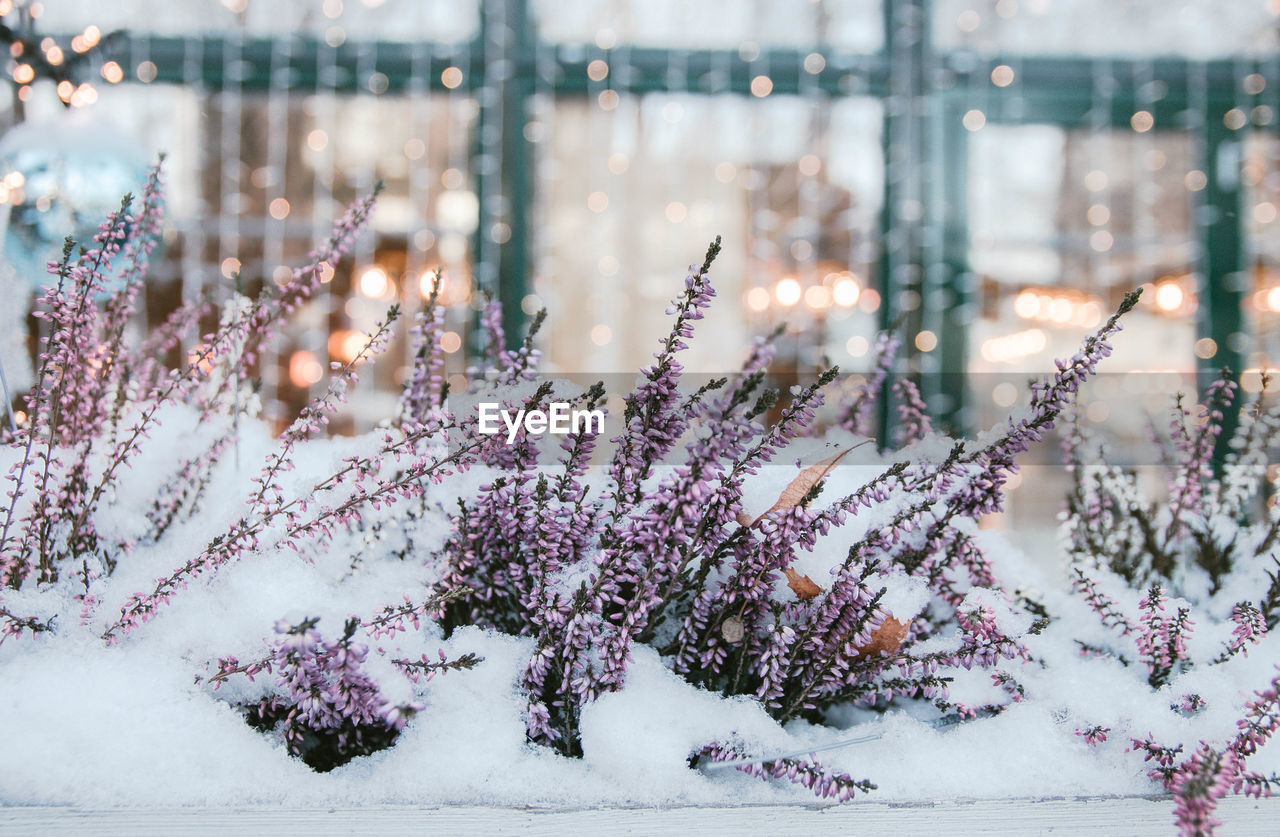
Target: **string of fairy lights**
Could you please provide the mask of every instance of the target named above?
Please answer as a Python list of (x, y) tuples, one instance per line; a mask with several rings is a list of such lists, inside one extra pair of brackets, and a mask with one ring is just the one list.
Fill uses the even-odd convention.
[[(1157, 124), (1154, 114), (1168, 87), (1154, 78), (1154, 63), (1149, 57), (1138, 61), (1133, 91), (1137, 106), (1128, 120), (1128, 137), (1123, 136), (1109, 123), (1117, 88), (1111, 60), (1102, 56), (1093, 60), (1092, 105), (1086, 118), (1088, 168), (1080, 179), (1087, 199), (1085, 215), (1088, 268), (1077, 276), (1064, 275), (1059, 285), (1016, 284), (1002, 293), (1001, 311), (1011, 311), (1023, 324), (1003, 319), (1005, 332), (981, 339), (976, 355), (995, 367), (1009, 363), (1021, 368), (1027, 361), (1061, 352), (1050, 337), (1057, 329), (1076, 334), (1097, 326), (1110, 303), (1106, 287), (1119, 281), (1144, 287), (1143, 309), (1160, 321), (1190, 324), (1200, 304), (1200, 278), (1190, 256), (1180, 265), (1161, 249), (1171, 232), (1157, 216), (1161, 193), (1156, 181), (1179, 177), (1188, 208), (1184, 240), (1195, 239), (1194, 225), (1205, 223), (1204, 212), (1194, 213), (1196, 194), (1207, 187), (1207, 174), (1193, 165), (1177, 175), (1158, 135), (1170, 128), (1196, 130), (1196, 118), (1220, 118), (1229, 131), (1268, 127), (1273, 116), (1269, 105), (1257, 103), (1276, 67), (1275, 59), (1236, 58), (1234, 64), (1236, 105), (1219, 114), (1211, 113), (1205, 64), (1192, 64), (1190, 103), (1183, 120), (1174, 126)], [(1251, 335), (1234, 335), (1246, 357), (1246, 387), (1257, 387), (1257, 372), (1276, 364), (1275, 344), (1266, 349), (1280, 297), (1274, 276), (1259, 266), (1256, 288), (1244, 296), (1244, 308), (1255, 316)], [(1018, 108), (1017, 59), (994, 67), (989, 78), (993, 88), (1012, 88), (1015, 96), (1001, 96), (999, 105), (992, 105), (986, 91), (969, 88), (963, 126), (972, 134), (988, 129), (988, 108)], [(997, 41), (1001, 24), (1019, 14), (1016, 3), (1000, 2), (984, 15), (974, 8), (959, 12), (955, 28), (979, 45), (984, 30)], [(1189, 373), (1195, 358), (1211, 361), (1220, 349), (1211, 337), (1186, 340), (1193, 350), (1172, 366), (1157, 364), (1149, 371)], [(1255, 241), (1276, 216), (1273, 205), (1260, 198), (1251, 206), (1256, 233), (1246, 240)], [(992, 393), (997, 405), (1007, 406), (1007, 391), (997, 386)], [(1115, 172), (1132, 172), (1133, 182), (1117, 183)], [(1259, 264), (1256, 252), (1248, 259)]]
[[(464, 22), (452, 41), (416, 47), (405, 91), (380, 71), (377, 38), (360, 40), (356, 94), (341, 85), (337, 56), (359, 18), (379, 3), (325, 0), (309, 25), (328, 48), (318, 50), (315, 88), (298, 89), (289, 60), (297, 40), (275, 31), (265, 91), (251, 92), (234, 71), (209, 90), (204, 79), (215, 42), (222, 67), (240, 66), (257, 0), (227, 0), (218, 40), (193, 29), (185, 37), (181, 84), (214, 106), (218, 121), (193, 154), (194, 215), (176, 220), (185, 297), (217, 281), (282, 281), (305, 241), (321, 238), (344, 199), (388, 178), (387, 207), (354, 254), (352, 268), (325, 283), (300, 331), (286, 335), (263, 370), (262, 399), (281, 415), (321, 384), (329, 361), (351, 358), (386, 305), (399, 300), (411, 311), (438, 285), (451, 312), (444, 343), (455, 376), (466, 368), (471, 321), (497, 252), (513, 235), (514, 198), (486, 186), (502, 163), (504, 133), (519, 130), (534, 147), (533, 279), (520, 306), (528, 315), (544, 304), (553, 307), (552, 327), (581, 332), (581, 341), (551, 352), (562, 369), (588, 351), (605, 367), (628, 368), (648, 355), (649, 329), (628, 308), (659, 294), (638, 229), (674, 240), (716, 217), (739, 217), (741, 285), (727, 304), (740, 306), (738, 335), (790, 322), (792, 364), (813, 368), (825, 358), (857, 368), (870, 362), (870, 336), (882, 309), (919, 312), (908, 339), (915, 371), (935, 371), (940, 344), (939, 312), (948, 299), (939, 218), (924, 214), (946, 175), (943, 160), (927, 153), (928, 136), (909, 139), (924, 168), (904, 175), (894, 158), (849, 156), (878, 142), (877, 125), (852, 138), (844, 109), (918, 108), (903, 90), (878, 103), (861, 95), (868, 75), (861, 46), (843, 47), (830, 19), (838, 4), (818, 3), (789, 42), (825, 45), (801, 52), (798, 90), (776, 91), (768, 3), (744, 6), (746, 38), (716, 58), (746, 62), (750, 80), (745, 94), (728, 93), (729, 64), (717, 66), (700, 92), (689, 93), (689, 48), (665, 49), (664, 90), (636, 90), (636, 8), (619, 3), (587, 3), (589, 25), (549, 24), (555, 4), (538, 3), (535, 25), (562, 34), (533, 40), (533, 97), (524, 124), (507, 125), (492, 99), (508, 72), (506, 32), (477, 45)], [(968, 335), (971, 361), (993, 369), (1020, 369), (1047, 359), (1106, 316), (1117, 279), (1146, 286), (1142, 311), (1154, 323), (1182, 325), (1189, 350), (1176, 364), (1184, 372), (1223, 348), (1193, 329), (1204, 291), (1192, 254), (1170, 256), (1166, 238), (1194, 239), (1205, 220), (1194, 211), (1211, 178), (1169, 138), (1198, 128), (1193, 119), (1215, 120), (1241, 137), (1273, 129), (1280, 102), (1280, 57), (1274, 52), (1232, 60), (1233, 103), (1221, 114), (1212, 110), (1205, 64), (1191, 62), (1187, 119), (1172, 125), (1157, 118), (1165, 92), (1150, 56), (1139, 62), (1133, 90), (1119, 90), (1111, 58), (1093, 58), (1090, 111), (1081, 123), (1064, 127), (1063, 183), (1053, 199), (1066, 214), (1057, 240), (1038, 243), (1085, 267), (1050, 282), (978, 276)], [(0, 0), (14, 98), (7, 120), (16, 123), (44, 97), (76, 111), (103, 110), (120, 86), (159, 88), (160, 68), (146, 51), (146, 16), (133, 18), (129, 35), (112, 35), (108, 18), (42, 35), (43, 3)], [(1023, 56), (1007, 49), (1028, 18), (1054, 11), (1041, 0), (945, 3), (926, 31), (981, 70), (962, 75), (960, 129), (972, 136), (1020, 123), (1025, 110)], [(1245, 144), (1239, 173), (1248, 195), (1244, 308), (1249, 326), (1238, 339), (1247, 371), (1274, 367), (1280, 354), (1280, 252), (1263, 243), (1280, 221), (1280, 150), (1269, 136)], [(924, 265), (898, 265), (892, 299), (883, 299), (875, 270), (887, 246), (908, 228), (921, 236)], [(847, 167), (877, 169), (879, 177), (920, 177), (900, 204), (888, 208), (889, 229), (878, 229), (878, 199)], [(682, 138), (693, 124), (724, 128), (700, 146), (659, 153), (643, 146), (662, 132)], [(351, 122), (385, 119), (392, 150), (356, 153)], [(565, 48), (584, 55), (585, 96), (571, 101), (562, 94)], [(15, 208), (33, 201), (25, 171), (0, 172), (0, 202)], [(582, 125), (589, 134), (580, 158), (566, 157), (564, 135)], [(835, 67), (848, 71), (849, 88), (834, 96), (818, 80)], [(1113, 125), (1110, 113), (1130, 93), (1135, 105), (1126, 128)], [(1170, 195), (1186, 205), (1186, 229), (1171, 229)], [(557, 323), (554, 308), (582, 303), (583, 319)], [(366, 380), (370, 395), (395, 389), (390, 375)], [(122, 65), (110, 48), (128, 38), (134, 60)], [(1001, 193), (996, 210), (1015, 213), (1018, 196)], [(667, 271), (678, 272), (688, 255), (672, 253)], [(790, 146), (782, 138), (794, 117), (800, 126)], [(658, 159), (669, 161), (658, 172), (638, 170)], [(880, 27), (879, 11), (865, 16), (866, 27)], [(584, 189), (567, 185), (580, 166)]]

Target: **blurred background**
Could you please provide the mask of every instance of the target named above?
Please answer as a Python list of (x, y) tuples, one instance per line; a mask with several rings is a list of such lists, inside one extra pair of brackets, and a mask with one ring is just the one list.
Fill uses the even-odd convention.
[[(804, 377), (828, 361), (853, 374), (869, 370), (875, 331), (898, 322), (905, 346), (894, 373), (918, 379), (937, 426), (961, 432), (988, 427), (1024, 398), (1027, 378), (1072, 352), (1134, 286), (1146, 289), (1092, 395), (1086, 421), (1124, 447), (1144, 441), (1177, 390), (1205, 384), (1223, 364), (1243, 373), (1247, 390), (1280, 358), (1280, 4), (1272, 0), (403, 0), (0, 0), (11, 96), (0, 96), (0, 301), (0, 354), (12, 389), (29, 384), (34, 328), (30, 305), (65, 234), (88, 232), (164, 151), (171, 223), (147, 292), (147, 318), (156, 323), (183, 298), (256, 290), (301, 263), (348, 201), (386, 183), (370, 232), (275, 345), (260, 369), (265, 416), (282, 424), (317, 390), (330, 359), (345, 360), (393, 300), (413, 311), (441, 269), (449, 314), (449, 373), (461, 374), (473, 359), (475, 309), (485, 291), (500, 299), (514, 340), (521, 320), (545, 305), (544, 370), (568, 373), (631, 373), (649, 360), (685, 271), (718, 233), (726, 246), (713, 274), (720, 299), (690, 349), (689, 368), (708, 373), (735, 369), (751, 336), (787, 322), (779, 369)], [(410, 354), (402, 341), (366, 380), (338, 427), (356, 431), (389, 414)], [(1051, 522), (1061, 495), (1057, 489), (1018, 494), (1014, 514)]]

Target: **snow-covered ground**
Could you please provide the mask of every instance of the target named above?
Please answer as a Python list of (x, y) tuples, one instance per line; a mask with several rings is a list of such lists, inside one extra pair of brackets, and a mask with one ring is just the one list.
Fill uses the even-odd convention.
[[(1033, 661), (1001, 663), (1023, 684), (1025, 697), (1000, 714), (938, 727), (928, 703), (878, 711), (837, 707), (822, 726), (796, 720), (780, 727), (754, 699), (715, 695), (673, 674), (652, 647), (636, 646), (624, 688), (586, 704), (581, 723), (583, 758), (568, 758), (527, 742), (519, 681), (534, 641), (465, 627), (445, 640), (436, 624), (373, 641), (366, 667), (391, 703), (418, 700), (425, 704), (392, 747), (319, 774), (289, 755), (279, 734), (255, 731), (238, 708), (271, 691), (274, 675), (233, 676), (215, 690), (208, 681), (216, 659), (234, 655), (244, 662), (269, 654), (275, 620), (316, 617), (325, 636), (337, 634), (345, 618), (422, 595), (440, 576), (423, 554), (388, 559), (386, 545), (361, 532), (342, 533), (319, 550), (266, 549), (246, 555), (178, 592), (170, 604), (113, 646), (99, 635), (129, 596), (185, 562), (241, 514), (241, 500), (272, 442), (262, 426), (246, 424), (237, 450), (223, 457), (200, 511), (155, 545), (139, 548), (98, 589), (98, 608), (80, 625), (71, 584), (5, 594), (6, 606), (41, 617), (55, 615), (55, 630), (0, 644), (1, 804), (102, 807), (451, 805), (591, 807), (598, 806), (813, 804), (810, 793), (784, 781), (763, 782), (734, 770), (691, 769), (689, 757), (711, 742), (733, 740), (761, 759), (815, 750), (824, 766), (876, 783), (868, 803), (1159, 794), (1140, 755), (1129, 750), (1132, 737), (1184, 743), (1189, 752), (1201, 738), (1222, 743), (1234, 735), (1242, 701), (1273, 678), (1280, 640), (1271, 636), (1223, 664), (1192, 669), (1153, 690), (1144, 671), (1107, 658), (1081, 656), (1076, 640), (1091, 642), (1104, 631), (1083, 601), (1069, 592), (1064, 558), (1022, 555), (999, 532), (972, 530), (1006, 588), (1033, 592), (1055, 618), (1042, 633), (1022, 636)], [(157, 477), (200, 432), (195, 415), (174, 408), (123, 483), (103, 533), (123, 535)], [(429, 492), (434, 511), (414, 523), (419, 549), (444, 540), (449, 505), (487, 480), (479, 467)], [(290, 479), (300, 486), (371, 442), (367, 439), (312, 440), (299, 448)], [(478, 666), (414, 684), (388, 661), (393, 656), (435, 655), (440, 649), (451, 659), (471, 652), (484, 658)], [(866, 526), (855, 519), (823, 538), (795, 566), (821, 581)], [(828, 476), (827, 497), (853, 491), (881, 468), (878, 455), (864, 447)], [(975, 668), (952, 683), (952, 698), (974, 706), (999, 697), (987, 671)], [(791, 463), (766, 468), (747, 488), (747, 507), (764, 506), (796, 472)], [(905, 622), (925, 600), (906, 576), (886, 576), (890, 609)], [(1230, 637), (1231, 623), (1222, 621), (1193, 636), (1192, 657), (1208, 658)], [(1272, 743), (1251, 759), (1250, 768), (1266, 775), (1280, 771), (1280, 748)], [(1189, 692), (1201, 696), (1205, 708), (1189, 716), (1170, 708)], [(1092, 747), (1078, 732), (1098, 725), (1109, 729), (1108, 739)]]

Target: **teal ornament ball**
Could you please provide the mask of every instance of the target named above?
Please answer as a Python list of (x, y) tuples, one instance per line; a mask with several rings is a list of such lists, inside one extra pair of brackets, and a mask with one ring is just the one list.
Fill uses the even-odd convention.
[(0, 223), (3, 227), (3, 257), (19, 279), (37, 291), (51, 280), (47, 262), (59, 260), (67, 235), (87, 247), (98, 227), (112, 211), (118, 209), (125, 193), (139, 193), (146, 174), (144, 159), (137, 142), (82, 111), (73, 111), (52, 122), (19, 124), (4, 134), (0, 141), (0, 196), (8, 199), (0, 205)]

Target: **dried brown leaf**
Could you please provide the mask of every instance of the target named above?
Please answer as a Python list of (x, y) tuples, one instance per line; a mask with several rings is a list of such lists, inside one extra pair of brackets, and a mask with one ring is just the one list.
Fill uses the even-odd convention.
[(748, 517), (744, 513), (738, 515), (738, 522), (745, 526), (753, 525), (772, 512), (794, 508), (801, 503), (813, 488), (824, 479), (827, 474), (838, 465), (848, 453), (871, 440), (864, 440), (832, 456), (802, 470), (783, 491), (777, 501), (765, 512), (747, 523), (742, 522)]
[(784, 572), (788, 580), (788, 586), (801, 600), (808, 601), (822, 593), (825, 590), (806, 575), (801, 575), (794, 569), (786, 568)]
[(876, 655), (884, 652), (891, 655), (897, 653), (908, 632), (910, 621), (904, 623), (897, 620), (892, 616), (888, 616), (878, 629), (872, 632), (870, 643), (856, 648), (859, 656), (867, 656)]

